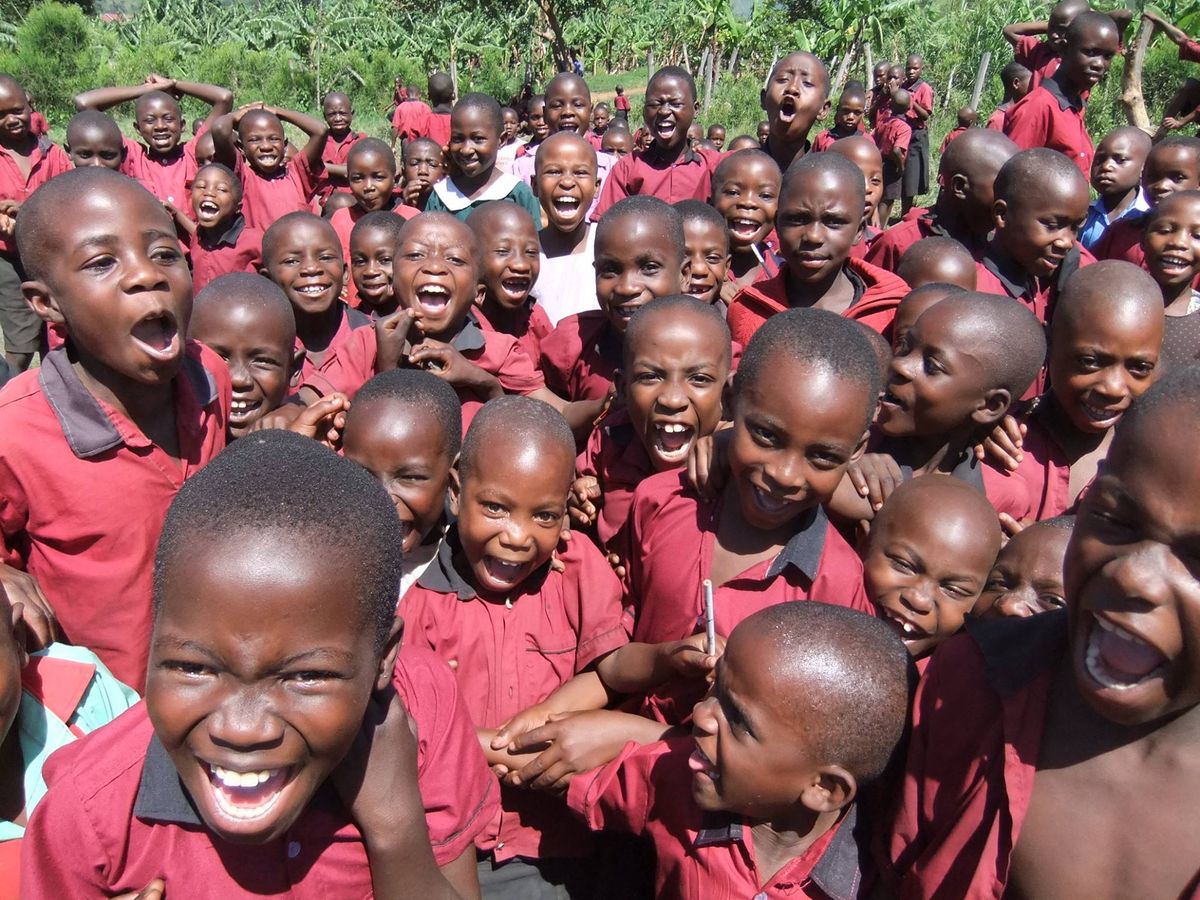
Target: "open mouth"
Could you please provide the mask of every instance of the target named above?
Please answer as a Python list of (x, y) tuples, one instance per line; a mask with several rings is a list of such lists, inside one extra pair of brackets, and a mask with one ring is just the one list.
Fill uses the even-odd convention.
[(1125, 410), (1126, 406), (1116, 407), (1101, 407), (1093, 405), (1085, 401), (1080, 401), (1078, 407), (1089, 422), (1095, 425), (1106, 429), (1115, 425)]
[(797, 507), (797, 502), (774, 494), (755, 485), (751, 485), (751, 497), (754, 504), (764, 515), (773, 518), (780, 517)]
[(262, 400), (239, 399), (234, 398), (231, 403), (230, 421), (234, 424), (243, 424), (254, 419), (258, 413), (262, 406)]
[(527, 567), (526, 563), (510, 561), (487, 555), (483, 560), (483, 566), (488, 577), (492, 582), (503, 589), (510, 588), (519, 583)]
[(611, 314), (619, 319), (623, 324), (627, 324), (638, 310), (644, 306), (647, 301), (637, 300), (639, 301), (629, 302), (622, 304), (616, 304), (610, 303), (608, 307)]
[(1192, 266), (1192, 261), (1184, 257), (1175, 255), (1165, 255), (1158, 258), (1158, 267), (1165, 274), (1182, 274), (1189, 271)]
[(656, 122), (653, 129), (655, 137), (664, 142), (670, 142), (675, 135), (677, 130), (676, 122), (670, 120)]
[(714, 765), (697, 746), (688, 758), (688, 766), (693, 774), (693, 778), (701, 775), (714, 784), (720, 781), (720, 774)]
[(137, 322), (131, 331), (131, 335), (141, 349), (156, 360), (165, 361), (174, 359), (180, 352), (182, 344), (177, 323), (174, 316), (165, 311), (161, 311), (147, 316)]
[(333, 284), (326, 282), (321, 283), (311, 283), (300, 285), (293, 285), (292, 290), (293, 292), (306, 300), (314, 301), (324, 297), (330, 290)]
[(553, 197), (552, 204), (557, 214), (565, 218), (572, 218), (580, 212), (582, 204), (580, 198), (567, 195), (562, 195)]
[(202, 220), (212, 220), (217, 218), (221, 212), (220, 206), (211, 200), (202, 200), (196, 208), (197, 215)]
[(1167, 661), (1163, 654), (1144, 640), (1116, 625), (1100, 617), (1095, 617), (1089, 633), (1085, 656), (1085, 667), (1090, 677), (1103, 688), (1121, 691), (1132, 690), (1166, 674)]
[(696, 433), (695, 427), (689, 424), (677, 422), (657, 422), (653, 424), (652, 447), (656, 455), (663, 461), (672, 465), (678, 465), (685, 461), (693, 443)]
[(532, 279), (527, 276), (513, 276), (501, 279), (500, 286), (510, 299), (522, 302), (527, 297), (532, 285)]
[(908, 644), (927, 639), (931, 635), (927, 631), (889, 608), (881, 606), (880, 610), (888, 624), (893, 627), (904, 642)]
[(781, 101), (779, 107), (779, 120), (785, 124), (789, 124), (796, 118), (797, 107), (795, 98), (787, 94)]
[(688, 295), (700, 298), (705, 298), (716, 286), (713, 281), (702, 282), (690, 281), (686, 291)]
[(451, 295), (449, 290), (442, 285), (430, 284), (416, 289), (416, 297), (418, 305), (427, 314), (436, 316), (446, 311), (449, 305)]
[(265, 818), (275, 807), (291, 779), (293, 767), (255, 771), (241, 772), (202, 762), (201, 766), (207, 775), (212, 789), (211, 795), (218, 810), (226, 818), (243, 823), (249, 823)]
[(731, 235), (744, 241), (748, 241), (754, 238), (758, 233), (762, 227), (761, 223), (750, 219), (737, 217), (728, 220), (728, 225)]

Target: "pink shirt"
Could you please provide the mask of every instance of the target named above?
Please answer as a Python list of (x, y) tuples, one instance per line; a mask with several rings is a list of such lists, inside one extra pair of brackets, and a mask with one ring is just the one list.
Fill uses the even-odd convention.
[(203, 234), (199, 227), (189, 238), (189, 255), (191, 260), (194, 293), (198, 293), (211, 280), (222, 275), (237, 272), (257, 272), (262, 262), (261, 249), (263, 235), (261, 231), (247, 227), (243, 216), (239, 215), (220, 233), (213, 235)]
[(237, 160), (236, 173), (243, 183), (243, 196), (242, 209), (249, 226), (264, 232), (278, 219), (292, 212), (307, 211), (315, 193), (315, 181), (324, 171), (323, 164), (317, 172), (311, 168), (303, 154), (299, 152), (280, 173), (272, 177), (263, 176), (250, 166), (240, 153)]
[[(30, 158), (30, 170), (28, 176), (23, 175), (11, 151), (0, 145), (0, 199), (23, 202), (39, 187), (54, 177), (72, 169), (72, 163), (65, 152), (43, 135), (38, 137), (35, 148)], [(16, 241), (10, 238), (0, 237), (0, 252), (16, 253)]]
[(711, 177), (721, 158), (722, 154), (704, 149), (683, 151), (673, 162), (663, 162), (655, 146), (646, 151), (634, 151), (617, 162), (605, 180), (600, 191), (600, 200), (591, 216), (592, 221), (598, 220), (604, 212), (619, 200), (632, 195), (651, 195), (672, 204), (685, 199), (695, 199), (707, 202), (711, 192)]
[(195, 137), (177, 146), (174, 152), (167, 156), (154, 155), (142, 144), (123, 136), (122, 140), (125, 150), (125, 159), (121, 167), (121, 172), (136, 180), (161, 201), (170, 201), (190, 216), (189, 189), (198, 169), (195, 153), (196, 141), (208, 129), (203, 126)]

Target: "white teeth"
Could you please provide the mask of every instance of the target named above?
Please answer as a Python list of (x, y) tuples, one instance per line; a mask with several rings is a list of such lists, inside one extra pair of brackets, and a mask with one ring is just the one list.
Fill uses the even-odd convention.
[(433, 284), (422, 287), (419, 291), (421, 293), (430, 293), (448, 295), (449, 291), (444, 286)]
[(212, 764), (211, 769), (217, 780), (227, 787), (255, 787), (267, 781), (275, 773), (271, 770), (265, 770), (254, 772), (235, 772)]
[(1097, 617), (1095, 621), (1098, 626), (1103, 630), (1116, 635), (1125, 640), (1138, 645), (1145, 646), (1149, 646), (1149, 644), (1135, 635), (1104, 619)]
[(666, 433), (679, 434), (690, 432), (691, 428), (686, 425), (678, 423), (666, 423), (655, 426)]
[(324, 292), (328, 286), (316, 285), (307, 285), (296, 288), (298, 292), (309, 295), (316, 295)]
[(1100, 631), (1107, 632), (1133, 644), (1148, 647), (1148, 643), (1127, 631), (1101, 618), (1095, 617), (1094, 621), (1098, 627), (1091, 630), (1085, 654), (1085, 665), (1090, 676), (1103, 687), (1119, 691), (1130, 690), (1163, 673), (1165, 664), (1159, 666), (1133, 682), (1113, 679), (1100, 660)]

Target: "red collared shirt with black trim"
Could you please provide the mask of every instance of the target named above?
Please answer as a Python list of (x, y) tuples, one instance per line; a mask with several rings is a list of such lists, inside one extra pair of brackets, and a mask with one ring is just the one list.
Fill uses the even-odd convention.
[(1004, 133), (1023, 150), (1044, 147), (1061, 152), (1074, 162), (1086, 179), (1090, 179), (1090, 171), (1094, 156), (1094, 145), (1085, 123), (1086, 99), (1080, 95), (1067, 95), (1055, 78), (1047, 78), (1036, 88), (1010, 108), (1005, 118)]
[[(241, 896), (326, 900), (371, 896), (371, 874), (363, 838), (328, 781), (321, 787), (290, 829), (280, 838), (262, 845), (232, 844), (213, 837), (197, 814), (165, 749), (156, 737), (143, 702), (103, 728), (54, 754), (46, 767), (50, 789), (29, 823), (22, 852), (23, 896), (29, 900), (105, 896), (138, 891), (160, 876), (194, 900), (221, 900)], [(447, 865), (467, 851), (498, 805), (496, 783), (487, 766), (450, 670), (428, 650), (403, 646), (398, 656), (392, 682), (417, 730), (417, 779), (437, 865)]]
[(139, 689), (144, 684), (150, 639), (153, 560), (166, 511), (181, 485), (225, 447), (232, 386), (226, 364), (208, 348), (188, 340), (183, 364), (172, 385), (180, 459), (173, 459), (120, 413), (91, 394), (79, 379), (64, 348), (50, 352), (40, 368), (18, 375), (0, 394), (0, 560), (32, 574), (53, 607), (66, 641), (91, 648), (122, 682)]
[(199, 227), (190, 235), (188, 250), (192, 269), (193, 291), (197, 294), (213, 279), (222, 275), (239, 272), (256, 273), (262, 264), (262, 231), (248, 227), (244, 217), (238, 213), (222, 230), (216, 232)]

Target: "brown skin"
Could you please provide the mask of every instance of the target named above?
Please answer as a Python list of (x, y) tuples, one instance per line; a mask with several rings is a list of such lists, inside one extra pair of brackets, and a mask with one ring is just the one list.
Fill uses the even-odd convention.
[(688, 131), (699, 108), (694, 92), (681, 78), (669, 74), (652, 78), (647, 87), (643, 109), (643, 119), (647, 131), (652, 137), (654, 150), (658, 158), (670, 161), (676, 159), (687, 150)]
[(1161, 145), (1151, 150), (1143, 170), (1143, 186), (1149, 205), (1153, 208), (1171, 193), (1184, 190), (1195, 190), (1200, 187), (1200, 157), (1188, 147)]
[[(1195, 878), (1200, 836), (1178, 827), (1200, 799), (1200, 766), (1191, 750), (1200, 735), (1200, 674), (1192, 661), (1200, 630), (1200, 594), (1186, 550), (1200, 536), (1200, 513), (1189, 499), (1200, 486), (1194, 455), (1180, 451), (1197, 425), (1195, 411), (1178, 404), (1166, 404), (1117, 437), (1104, 472), (1085, 498), (1066, 556), (1064, 584), (1070, 617), (1069, 650), (1056, 674), (1047, 711), (1030, 805), (1013, 856), (1010, 889), (1024, 896), (1172, 897), (1184, 894)], [(1103, 685), (1086, 661), (1089, 642), (1097, 649), (1096, 668), (1105, 679), (1136, 686), (1122, 691)], [(1136, 635), (1154, 649), (1117, 654), (1129, 645), (1120, 632)], [(1158, 659), (1162, 669), (1139, 681), (1140, 671)], [(1104, 632), (1096, 622), (1099, 618), (1119, 632)]]
[(776, 221), (776, 228), (780, 243), (780, 254), (787, 263), (787, 291), (790, 306), (819, 308), (840, 314), (849, 308), (855, 288), (843, 270), (853, 243), (860, 239), (863, 226), (862, 207), (854, 198), (854, 192), (848, 178), (835, 171), (815, 169), (793, 178), (781, 194)]
[(983, 590), (1002, 540), (998, 517), (983, 495), (970, 486), (950, 477), (930, 477), (909, 481), (892, 493), (873, 521), (864, 564), (867, 594), (885, 619), (894, 627), (914, 658), (922, 658), (959, 631)]
[(703, 219), (685, 219), (684, 225), (685, 243), (690, 265), (687, 293), (706, 303), (714, 303), (721, 297), (730, 263), (728, 231), (723, 227)]
[(237, 297), (223, 296), (198, 308), (192, 320), (191, 337), (206, 344), (227, 363), (232, 383), (232, 408), (228, 426), (230, 440), (244, 436), (262, 417), (280, 406), (288, 393), (291, 375), (296, 362), (294, 345), (296, 331), (293, 317), (284, 310), (280, 311), (238, 301)]
[(803, 853), (833, 826), (844, 808), (853, 800), (858, 787), (855, 777), (841, 765), (816, 757), (811, 740), (813, 734), (836, 725), (821, 717), (818, 704), (810, 705), (813, 687), (774, 668), (769, 661), (784, 649), (768, 634), (753, 626), (735, 630), (717, 667), (717, 675), (708, 696), (694, 707), (693, 734), (696, 746), (690, 761), (693, 771), (692, 798), (702, 810), (730, 812), (751, 819), (757, 868), (768, 883), (787, 863)]
[[(758, 562), (775, 556), (794, 534), (796, 520), (817, 505), (829, 501), (850, 462), (860, 456), (866, 440), (863, 428), (867, 410), (874, 401), (864, 385), (833, 375), (829, 371), (782, 355), (767, 369), (774, 374), (762, 384), (745, 386), (733, 397), (734, 425), (728, 447), (729, 479), (724, 491), (713, 551), (711, 577), (715, 585), (723, 584)], [(794, 385), (794, 390), (783, 392), (773, 389), (778, 384)]]
[(1001, 168), (1018, 150), (1017, 146), (1005, 136), (988, 129), (972, 129), (957, 137), (943, 156), (939, 175), (942, 183), (934, 209), (938, 219), (950, 236), (970, 247), (980, 246), (994, 226), (991, 216), (995, 199), (994, 182)]
[(361, 408), (358, 404), (347, 418), (343, 442), (344, 455), (370, 472), (384, 485), (393, 501), (405, 532), (400, 551), (408, 555), (426, 541), (440, 537), (446, 496), (451, 480), (451, 459), (447, 437), (437, 419), (428, 409), (391, 398), (379, 398)]
[[(453, 896), (452, 889), (437, 871), (423, 827), (424, 815), (416, 785), (415, 748), (408, 716), (390, 684), (403, 626), (398, 618), (386, 644), (380, 648), (358, 610), (356, 587), (344, 570), (326, 565), (312, 547), (298, 547), (290, 535), (256, 532), (193, 540), (187, 558), (170, 562), (153, 635), (146, 693), (148, 715), (206, 826), (218, 839), (241, 843), (265, 843), (287, 832), (329, 776), (363, 835), (377, 896), (408, 896), (407, 889), (431, 890), (435, 896)], [(258, 820), (238, 820), (223, 812), (222, 793), (210, 772), (212, 764), (237, 771), (283, 770), (276, 804)]]
[(758, 154), (748, 154), (743, 157), (731, 157), (719, 167), (719, 174), (714, 176), (710, 202), (726, 219), (729, 229), (729, 241), (736, 258), (735, 273), (740, 277), (758, 262), (750, 248), (764, 240), (773, 229), (780, 197), (781, 177), (778, 168), (770, 159)]
[(395, 183), (395, 171), (394, 160), (381, 151), (368, 150), (356, 153), (351, 151), (346, 167), (346, 177), (357, 207), (364, 212), (372, 212), (388, 208), (392, 202)]
[(1154, 216), (1147, 222), (1142, 243), (1147, 269), (1162, 291), (1166, 316), (1186, 316), (1192, 294), (1192, 286), (1200, 272), (1200, 196), (1181, 195), (1165, 197), (1155, 209)]
[(17, 717), (22, 696), (21, 673), (29, 658), (25, 646), (21, 603), (11, 604), (0, 595), (0, 819), (22, 825), (27, 823), (26, 800), (24, 786), (24, 761), (17, 732), (12, 729)]
[[(289, 222), (278, 228), (266, 250), (260, 272), (280, 286), (288, 297), (296, 317), (297, 335), (309, 356), (317, 365), (321, 362), (340, 326), (342, 314), (338, 299), (346, 281), (346, 268), (340, 241), (331, 225), (315, 216), (306, 216)], [(312, 288), (320, 288), (317, 293), (307, 293)]]
[(568, 449), (553, 445), (530, 442), (527, 435), (496, 427), (486, 436), (489, 455), (486, 464), (455, 471), (450, 492), (452, 512), (458, 517), (457, 528), (462, 554), (460, 569), (486, 600), (503, 603), (506, 597), (531, 575), (550, 561), (566, 523), (566, 503), (575, 463)]
[(426, 139), (419, 139), (407, 143), (404, 148), (403, 157), (404, 190), (403, 197), (406, 204), (422, 209), (434, 185), (445, 173), (445, 160), (441, 149), (433, 141)]
[(540, 247), (536, 227), (528, 213), (513, 203), (501, 202), (486, 205), (471, 215), (469, 225), (478, 237), (482, 253), (481, 278), (485, 287), (481, 308), (488, 319), (497, 329), (512, 334), (523, 317), (529, 294), (540, 272)]
[(1142, 169), (1151, 147), (1150, 137), (1139, 129), (1131, 127), (1117, 128), (1104, 137), (1097, 147), (1091, 170), (1091, 185), (1102, 198), (1105, 208), (1111, 216), (1120, 214), (1136, 200), (1139, 192)]
[(1087, 186), (1082, 178), (1061, 179), (1048, 177), (1032, 179), (1022, 186), (1020, 198), (997, 199), (993, 207), (994, 241), (1006, 253), (1032, 278), (1047, 279), (1055, 275), (1067, 253), (1074, 247), (1078, 231), (1086, 217), (1089, 198)]
[(75, 167), (100, 166), (118, 171), (125, 159), (125, 151), (119, 130), (87, 126), (83, 127), (68, 128), (67, 138), (64, 147)]
[(617, 334), (623, 335), (633, 314), (653, 298), (685, 292), (689, 273), (688, 262), (683, 248), (676, 245), (658, 222), (626, 214), (622, 220), (615, 221), (597, 236), (594, 246), (597, 300)]
[(1156, 378), (1163, 328), (1162, 306), (1151, 281), (1130, 264), (1102, 261), (1096, 273), (1083, 271), (1069, 283), (1052, 328), (1048, 364), (1052, 403), (1040, 416), (1071, 461), (1070, 492), (1075, 497), (1091, 482), (1112, 441), (1112, 430), (1132, 403), (1151, 386)]
[(394, 236), (390, 230), (380, 227), (360, 227), (353, 232), (350, 244), (350, 273), (360, 300), (365, 307), (378, 316), (389, 316), (398, 309), (392, 286), (395, 245)]
[(904, 339), (923, 312), (947, 296), (945, 291), (934, 288), (915, 289), (903, 298), (898, 306), (893, 322), (893, 351), (898, 352), (903, 345)]
[(936, 252), (929, 252), (920, 246), (922, 242), (918, 241), (903, 256), (897, 268), (897, 273), (912, 289), (936, 283), (956, 285), (973, 292), (976, 287), (977, 271), (975, 261), (964, 247), (957, 252), (946, 252), (939, 247)]
[(765, 137), (760, 124), (759, 137), (764, 149), (775, 159), (781, 171), (785, 171), (792, 161), (806, 152), (809, 133), (814, 123), (828, 113), (830, 103), (828, 99), (829, 79), (823, 63), (812, 54), (805, 52), (794, 52), (785, 56), (776, 63), (760, 96), (760, 104), (767, 116), (767, 127)]
[(585, 81), (578, 76), (564, 73), (557, 76), (550, 82), (545, 93), (545, 118), (551, 134), (561, 131), (569, 131), (582, 135), (587, 132), (592, 109), (591, 95)]
[(584, 251), (588, 232), (587, 213), (597, 189), (597, 167), (595, 151), (583, 138), (569, 134), (557, 134), (544, 141), (537, 154), (535, 176), (536, 191), (546, 219), (546, 227), (539, 233), (543, 250), (549, 258)]
[(1065, 607), (1063, 580), (1063, 563), (1071, 529), (1036, 523), (1015, 534), (999, 553), (982, 594), (973, 611), (975, 615), (987, 618), (1025, 617)]
[(846, 157), (858, 167), (863, 174), (866, 189), (864, 215), (864, 226), (873, 224), (876, 212), (883, 195), (883, 161), (878, 149), (872, 140), (864, 136), (852, 136), (837, 140), (829, 149)]
[(473, 107), (457, 107), (451, 115), (451, 134), (447, 152), (452, 168), (452, 179), (458, 188), (471, 199), (475, 199), (500, 177), (501, 173), (495, 166), (500, 137), (498, 129), (483, 110)]
[[(652, 325), (642, 324), (639, 340), (627, 350), (624, 368), (619, 377), (619, 390), (635, 432), (643, 444), (655, 470), (662, 471), (684, 465), (691, 447), (698, 438), (713, 433), (721, 419), (723, 408), (722, 399), (729, 380), (731, 359), (727, 337), (712, 319), (677, 309), (670, 316), (658, 315)], [(683, 426), (688, 430), (681, 434), (668, 434), (662, 430), (665, 425)]]

